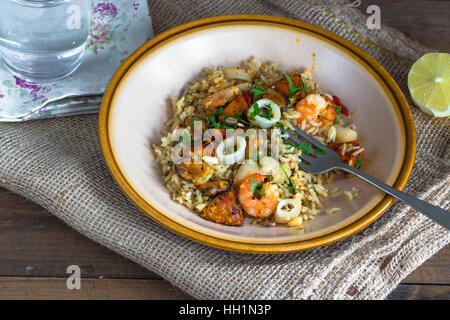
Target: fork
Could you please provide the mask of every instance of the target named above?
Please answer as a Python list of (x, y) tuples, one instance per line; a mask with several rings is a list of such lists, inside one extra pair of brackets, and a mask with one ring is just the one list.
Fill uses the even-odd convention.
[[(299, 167), (304, 170), (316, 174), (320, 174), (334, 170), (339, 169), (352, 174), (364, 180), (379, 189), (414, 208), (448, 229), (450, 229), (450, 212), (409, 195), (394, 188), (355, 168), (348, 165), (340, 160), (339, 155), (333, 150), (329, 148), (314, 138), (302, 131), (291, 122), (295, 132), (302, 138), (317, 148), (326, 152), (316, 153), (313, 148), (309, 154), (301, 153), (300, 157), (309, 163), (301, 162), (298, 163)], [(298, 144), (304, 143), (299, 137), (289, 130), (284, 130), (292, 141)]]

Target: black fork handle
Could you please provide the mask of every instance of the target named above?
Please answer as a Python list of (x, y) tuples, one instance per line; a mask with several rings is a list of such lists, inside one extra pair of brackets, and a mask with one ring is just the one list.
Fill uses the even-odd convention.
[(346, 164), (342, 163), (339, 168), (358, 177), (362, 179), (381, 190), (401, 201), (407, 204), (413, 208), (424, 214), (446, 228), (450, 230), (450, 212), (436, 206), (430, 204), (424, 201), (411, 196), (388, 185), (356, 169)]

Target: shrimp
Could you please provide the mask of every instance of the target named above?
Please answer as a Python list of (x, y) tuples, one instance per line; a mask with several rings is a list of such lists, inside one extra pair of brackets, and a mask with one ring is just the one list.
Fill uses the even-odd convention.
[[(243, 209), (250, 215), (256, 218), (266, 217), (273, 213), (276, 209), (279, 201), (279, 190), (277, 184), (270, 184), (266, 182), (266, 176), (256, 173), (255, 173), (246, 178), (240, 185), (238, 193), (238, 199)], [(254, 180), (257, 180), (256, 186)], [(258, 189), (258, 192), (254, 191)]]
[(297, 119), (297, 121), (299, 124), (306, 120), (306, 129), (313, 127), (321, 128), (323, 126), (332, 124), (335, 120), (337, 116), (337, 110), (332, 107), (332, 102), (325, 99), (322, 95), (318, 94), (310, 94), (304, 98), (297, 103), (295, 109), (300, 115)]
[(241, 93), (241, 88), (237, 86), (231, 86), (220, 90), (212, 94), (204, 99), (202, 103), (204, 108), (209, 109), (215, 109), (222, 106), (231, 101), (237, 96)]

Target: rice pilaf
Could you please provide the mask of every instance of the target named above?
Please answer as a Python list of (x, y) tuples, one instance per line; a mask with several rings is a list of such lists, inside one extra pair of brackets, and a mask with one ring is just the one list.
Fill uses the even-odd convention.
[[(261, 63), (256, 57), (242, 62), (242, 68), (225, 69), (221, 66), (202, 70), (199, 80), (191, 81), (181, 98), (170, 97), (174, 117), (167, 121), (167, 134), (162, 137), (160, 145), (152, 145), (157, 163), (161, 166), (165, 183), (173, 200), (215, 222), (233, 225), (206, 217), (205, 212), (209, 210), (214, 199), (219, 196), (204, 191), (203, 185), (183, 176), (173, 159), (174, 148), (180, 140), (176, 130), (191, 130), (185, 122), (194, 123), (198, 121), (216, 130), (237, 129), (248, 130), (248, 127), (255, 127), (252, 117), (257, 110), (261, 116), (261, 110), (255, 104), (268, 99), (258, 99), (258, 95), (270, 97), (281, 94), (282, 90), (277, 90), (277, 84), (284, 80), (294, 92), (284, 96), (286, 103), (281, 109), (280, 119), (271, 128), (285, 129), (293, 127), (289, 120), (295, 121), (301, 129), (342, 154), (341, 159), (351, 165), (359, 167), (363, 149), (357, 139), (342, 142), (342, 134), (356, 134), (355, 125), (347, 123), (348, 110), (340, 102), (338, 98), (322, 91), (309, 70), (299, 73), (283, 73), (276, 62)], [(308, 151), (308, 146), (300, 146), (288, 141), (286, 132), (281, 131), (277, 139), (278, 163), (283, 174), (274, 178), (272, 173), (263, 175), (265, 180), (257, 181), (259, 174), (247, 175), (246, 179), (251, 176), (250, 188), (253, 193), (248, 201), (253, 202), (268, 196), (268, 186), (277, 185), (276, 200), (277, 205), (287, 199), (289, 206), (281, 209), (289, 211), (295, 206), (298, 213), (293, 216), (285, 215), (286, 219), (277, 216), (280, 205), (268, 215), (252, 214), (242, 202), (244, 222), (269, 226), (281, 225), (301, 229), (306, 221), (314, 219), (323, 209), (322, 200), (330, 195), (330, 191), (325, 187), (333, 180), (334, 173), (315, 175), (299, 169), (300, 153)], [(201, 161), (212, 171), (207, 182), (222, 181), (230, 181), (227, 192), (235, 192), (237, 199), (243, 201), (241, 196), (244, 180), (239, 179), (244, 165), (250, 163), (249, 167), (260, 165), (260, 161), (268, 155), (273, 156), (273, 136), (267, 134), (267, 154), (247, 155), (245, 160), (238, 163), (225, 163), (219, 160), (218, 154), (208, 155), (201, 154)], [(223, 117), (218, 111), (225, 112), (227, 104), (231, 104), (230, 99), (218, 108), (205, 108), (205, 101), (212, 101), (211, 96), (223, 98), (218, 94), (229, 88), (236, 88), (240, 96), (244, 95), (250, 106), (247, 110)], [(312, 99), (322, 99), (327, 102), (328, 114), (322, 117), (312, 118), (305, 115), (305, 108), (309, 108)], [(256, 195), (257, 188), (263, 188), (266, 184), (265, 194)], [(331, 208), (327, 213), (341, 212), (340, 208)], [(293, 81), (294, 76), (301, 85), (296, 87)], [(271, 116), (275, 117), (272, 109), (267, 119)], [(351, 192), (352, 199), (356, 196), (356, 192)], [(238, 99), (234, 94), (231, 100)], [(245, 136), (248, 145), (250, 140)]]

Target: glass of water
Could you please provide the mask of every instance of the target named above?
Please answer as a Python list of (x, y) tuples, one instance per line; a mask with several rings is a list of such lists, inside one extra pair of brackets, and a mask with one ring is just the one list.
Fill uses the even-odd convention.
[(83, 59), (88, 33), (92, 0), (0, 0), (0, 53), (3, 58), (4, 65), (14, 74), (31, 81), (49, 81), (67, 76), (75, 71)]

